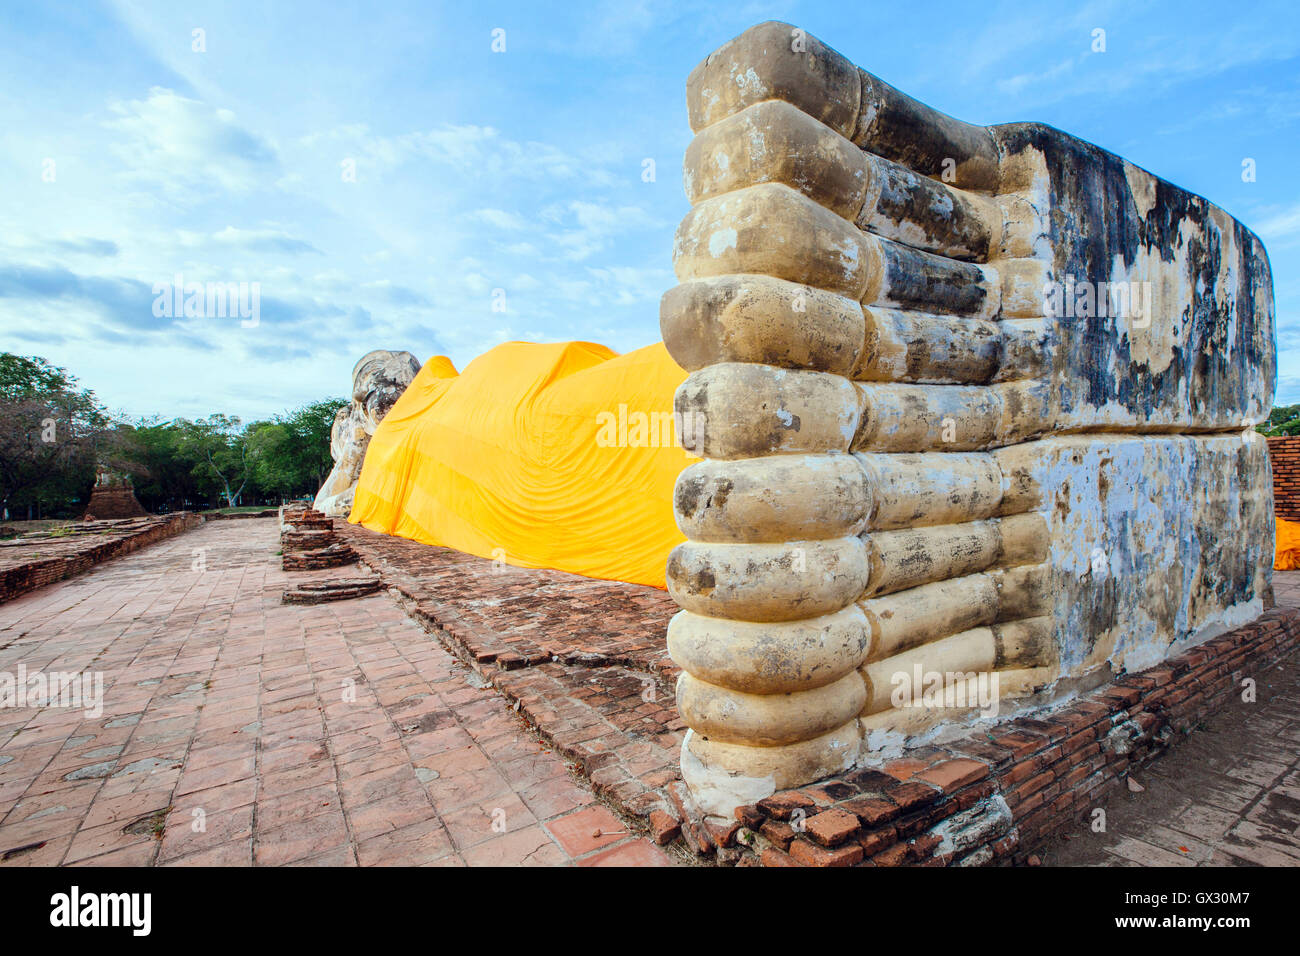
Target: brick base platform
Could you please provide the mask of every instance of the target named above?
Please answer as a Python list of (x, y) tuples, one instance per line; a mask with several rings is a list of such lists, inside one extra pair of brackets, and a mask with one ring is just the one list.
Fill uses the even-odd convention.
[(285, 604), (301, 604), (312, 605), (352, 599), (376, 593), (382, 588), (379, 578), (340, 578), (321, 581), (303, 582), (285, 590), (281, 600)]
[(752, 806), (738, 808), (734, 825), (711, 828), (719, 845), (734, 850), (727, 856), (743, 864), (818, 866), (979, 865), (996, 862), (1021, 863), (1050, 836), (1084, 819), (1108, 791), (1122, 785), (1130, 770), (1160, 754), (1242, 690), (1242, 682), (1300, 646), (1300, 609), (1278, 608), (1249, 625), (1212, 640), (1146, 671), (1121, 677), (1105, 687), (1040, 719), (1027, 717), (886, 763), (877, 770), (862, 770), (796, 790), (779, 793)]
[(69, 533), (27, 537), (0, 543), (0, 604), (45, 585), (78, 575), (99, 564), (199, 526), (204, 520), (193, 513), (181, 512), (165, 516), (118, 521), (90, 521), (77, 524)]

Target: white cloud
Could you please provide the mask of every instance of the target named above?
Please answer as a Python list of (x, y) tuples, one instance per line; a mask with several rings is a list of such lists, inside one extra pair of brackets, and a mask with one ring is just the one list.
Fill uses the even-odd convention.
[(1229, 28), (1194, 37), (1153, 33), (1145, 30), (1111, 28), (1107, 34), (1107, 47), (1102, 53), (1090, 50), (1088, 32), (1079, 33), (1077, 15), (1069, 24), (1068, 36), (1080, 36), (1075, 53), (1047, 67), (1030, 70), (995, 83), (1002, 92), (1017, 95), (1022, 103), (1048, 104), (1068, 97), (1102, 94), (1115, 96), (1137, 88), (1148, 94), (1191, 80), (1219, 75), (1238, 67), (1291, 58), (1300, 53), (1300, 42), (1294, 34), (1272, 29), (1266, 17), (1235, 21)]
[(228, 226), (211, 236), (216, 242), (260, 252), (278, 252), (288, 254), (310, 253), (323, 254), (320, 249), (305, 240), (295, 237), (284, 231), (273, 229), (247, 230)]
[(596, 280), (597, 288), (603, 291), (605, 302), (620, 305), (632, 305), (648, 303), (657, 303), (665, 291), (673, 286), (675, 281), (672, 269), (622, 266), (588, 269), (588, 274)]
[(559, 206), (553, 206), (543, 211), (543, 215), (562, 227), (557, 231), (550, 232), (548, 240), (562, 250), (562, 256), (572, 261), (581, 261), (607, 248), (616, 236), (637, 230), (652, 228), (658, 225), (657, 221), (640, 207), (575, 200)]
[(508, 231), (521, 232), (529, 229), (531, 225), (529, 221), (518, 215), (498, 209), (487, 208), (478, 210), (473, 214), (476, 218), (497, 228)]
[(470, 124), (445, 124), (437, 128), (394, 135), (374, 134), (366, 124), (348, 124), (302, 137), (299, 142), (304, 148), (315, 149), (327, 143), (340, 156), (357, 159), (357, 178), (382, 177), (408, 164), (424, 163), (471, 175), (477, 180), (598, 179), (607, 178), (606, 172), (594, 168), (582, 158), (550, 144), (510, 140), (493, 127)]
[(127, 165), (129, 176), (157, 183), (173, 197), (216, 185), (228, 192), (243, 192), (273, 183), (277, 163), (274, 149), (262, 139), (239, 125), (232, 111), (215, 108), (201, 101), (190, 99), (162, 87), (152, 87), (146, 100), (116, 101), (109, 104), (114, 117), (104, 125), (122, 135), (110, 148)]
[(1255, 225), (1255, 231), (1266, 244), (1273, 243), (1288, 243), (1300, 237), (1300, 202), (1291, 207), (1277, 212)]

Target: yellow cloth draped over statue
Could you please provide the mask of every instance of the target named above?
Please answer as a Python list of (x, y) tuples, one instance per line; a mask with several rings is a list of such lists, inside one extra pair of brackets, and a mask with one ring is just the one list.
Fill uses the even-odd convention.
[(1293, 522), (1280, 518), (1275, 518), (1276, 530), (1275, 559), (1274, 570), (1292, 570), (1300, 568), (1300, 523)]
[(542, 344), (511, 342), (495, 347), (472, 361), (459, 375), (450, 360), (440, 355), (428, 361), (378, 426), (368, 445), (349, 520), (370, 529), (525, 567), (553, 568), (591, 577), (664, 587), (668, 551), (684, 539), (673, 519), (672, 496), (676, 476), (693, 460), (675, 441), (673, 393), (686, 376), (660, 343), (619, 356), (607, 347), (585, 342)]

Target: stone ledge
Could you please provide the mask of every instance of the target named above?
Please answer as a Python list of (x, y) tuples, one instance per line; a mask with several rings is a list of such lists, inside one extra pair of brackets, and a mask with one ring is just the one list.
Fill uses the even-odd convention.
[(301, 583), (285, 590), (280, 601), (284, 604), (294, 604), (311, 605), (352, 599), (377, 593), (381, 590), (382, 583), (378, 577), (372, 578), (345, 578)]
[(1110, 684), (1049, 714), (1015, 719), (942, 745), (915, 750), (876, 769), (862, 769), (737, 808), (736, 818), (743, 828), (736, 837), (744, 865), (813, 866), (984, 865), (997, 862), (1021, 863), (1050, 836), (1085, 816), (1108, 791), (1120, 785), (1130, 770), (1158, 756), (1238, 692), (1245, 669), (1262, 669), (1300, 646), (1300, 609), (1279, 607), (1250, 624), (1209, 641), (1145, 671), (1122, 675)]
[[(15, 550), (12, 562), (0, 569), (0, 603), (4, 603), (43, 586), (79, 575), (102, 563), (199, 526), (204, 519), (193, 513), (181, 512), (166, 516), (145, 518), (122, 523), (108, 522), (87, 522), (78, 524), (66, 542), (49, 536), (33, 539), (30, 546), (41, 549), (41, 553), (27, 556)], [(23, 549), (23, 539), (7, 543), (7, 548)], [(43, 555), (52, 548), (60, 553), (48, 556)]]
[(275, 518), (280, 516), (281, 508), (274, 507), (257, 511), (225, 512), (218, 509), (201, 512), (202, 516), (207, 520), (232, 520), (266, 518)]

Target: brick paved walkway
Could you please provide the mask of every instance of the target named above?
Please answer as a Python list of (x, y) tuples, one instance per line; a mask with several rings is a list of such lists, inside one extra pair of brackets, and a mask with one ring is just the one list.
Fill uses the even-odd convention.
[(279, 604), (286, 583), (357, 574), (354, 567), (291, 576), (280, 570), (275, 520), (214, 523), (0, 606), (0, 672), (103, 672), (103, 713), (91, 718), (81, 708), (0, 708), (0, 865), (296, 864), (500, 864), (661, 865), (672, 862), (657, 846), (628, 830), (472, 671), (450, 656), (387, 595), (308, 607)]
[[(1086, 827), (1071, 839), (1052, 842), (1040, 855), (1046, 865), (1079, 866), (1300, 866), (1300, 655), (1293, 655), (1265, 673), (1256, 676), (1256, 702), (1237, 702), (1216, 714), (1162, 758), (1132, 774), (1142, 791), (1128, 790), (1102, 804), (1105, 814), (1105, 833)], [(1278, 606), (1300, 607), (1300, 571), (1275, 572), (1274, 589)]]
[[(90, 718), (81, 709), (0, 707), (0, 865), (95, 864), (666, 864), (674, 861), (596, 800), (578, 768), (617, 806), (645, 815), (674, 777), (679, 727), (664, 689), (673, 672), (662, 651), (662, 621), (671, 610), (662, 592), (514, 569), (374, 535), (364, 542), (366, 555), (407, 593), (406, 611), (387, 595), (308, 607), (279, 604), (286, 584), (357, 574), (355, 567), (291, 575), (280, 571), (275, 520), (217, 522), (0, 606), (0, 674), (96, 671), (104, 675), (104, 713)], [(1048, 865), (1300, 864), (1300, 658), (1292, 658), (1259, 679), (1258, 702), (1226, 710), (1136, 777), (1145, 789), (1107, 802), (1107, 831), (1049, 845), (1041, 854)], [(1300, 571), (1276, 575), (1277, 603), (1300, 607)], [(559, 595), (567, 610), (563, 619), (539, 618), (537, 588)], [(438, 628), (481, 673), (455, 659), (406, 612)], [(544, 744), (520, 717), (527, 716), (551, 738)], [(644, 699), (647, 675), (661, 693)]]
[(520, 711), (559, 752), (576, 764), (598, 793), (648, 826), (654, 810), (679, 817), (666, 788), (680, 778), (678, 766), (685, 725), (675, 708), (675, 668), (667, 653), (664, 632), (676, 606), (664, 590), (617, 582), (596, 580), (553, 570), (530, 570), (372, 532), (336, 519), (335, 530), (382, 579), (405, 597), (408, 612), (432, 628)]

